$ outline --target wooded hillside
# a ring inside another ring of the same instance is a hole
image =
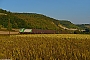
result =
[[[68,28],[68,30],[71,29],[83,29],[82,26],[84,25],[76,25],[67,20],[58,20],[47,16],[42,14],[32,13],[12,13],[12,12],[1,9],[0,10],[0,28],[4,27],[2,28],[8,28],[8,24],[9,26],[10,25],[11,28],[15,28],[18,29],[22,28],[26,28],[30,29],[28,28],[35,29],[40,29],[49,30],[53,30],[66,31],[66,30],[62,28]],[[10,24],[9,24],[9,20],[10,20]],[[88,28],[88,27],[89,26],[85,27]]]

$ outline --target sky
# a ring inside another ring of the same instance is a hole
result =
[[[33,13],[42,14],[56,19],[61,20],[68,20],[75,24],[90,24],[90,0],[0,0],[0,8],[8,11],[15,12],[26,12]]]

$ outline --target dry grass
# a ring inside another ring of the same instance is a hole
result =
[[[90,35],[81,35],[77,34],[79,35],[71,34],[31,34],[27,35],[16,35],[6,36],[8,35],[2,36],[1,34],[0,39],[0,59],[4,59],[8,58],[6,59],[19,60],[90,60]]]

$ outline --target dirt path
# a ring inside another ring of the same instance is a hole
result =
[[[9,34],[9,31],[0,31],[0,34]],[[10,34],[18,34],[20,32],[10,32]]]

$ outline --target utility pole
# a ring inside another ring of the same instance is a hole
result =
[[[9,18],[8,24],[9,32],[9,36],[10,34],[10,20]]]

